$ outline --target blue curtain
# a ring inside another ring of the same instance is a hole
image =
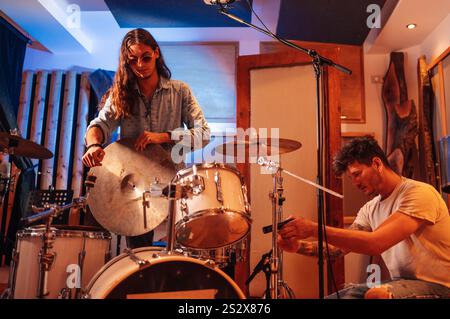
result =
[[[0,41],[1,45],[0,54],[0,104],[2,109],[1,116],[1,123],[3,131],[16,127],[16,119],[21,85],[22,71],[26,48],[26,46],[29,40],[11,26],[7,21],[0,17]]]
[[[115,71],[109,71],[101,69],[97,69],[97,70],[91,73],[89,77],[89,81],[92,88],[95,93],[95,98],[96,96],[97,101],[96,105],[98,105],[102,98],[111,86],[112,86],[115,74]],[[118,129],[112,133],[111,142],[118,140]],[[90,112],[89,117],[90,120],[94,118],[99,113],[97,108],[94,112]]]
[[[4,132],[8,132],[12,129],[17,128],[17,115],[20,93],[23,65],[27,43],[30,41],[19,32],[4,19],[0,17],[0,131]],[[1,238],[0,243],[0,257],[4,253],[7,264],[9,264],[16,232],[20,226],[20,222],[28,193],[34,186],[35,173],[33,169],[29,169],[32,165],[31,161],[27,158],[11,156],[11,159],[18,168],[22,170],[20,178],[15,180],[17,184],[12,214],[7,234],[5,234],[6,224],[6,208],[1,221],[0,234]]]
[[[100,101],[103,96],[112,85],[115,73],[114,71],[109,71],[101,69],[97,69],[97,70],[91,73],[89,77],[89,81],[91,86],[95,93],[98,102]]]

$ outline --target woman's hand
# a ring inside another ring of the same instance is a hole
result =
[[[103,165],[101,163],[105,155],[105,153],[102,147],[100,146],[91,146],[85,153],[82,158],[82,161],[85,166],[90,167],[99,166]]]

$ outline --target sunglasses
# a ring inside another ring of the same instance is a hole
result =
[[[144,54],[143,56],[136,58],[137,57],[130,58],[128,59],[128,63],[131,65],[137,65],[140,59],[142,62],[142,64],[146,64],[152,62],[153,59],[155,55],[155,51],[154,51],[150,54]]]

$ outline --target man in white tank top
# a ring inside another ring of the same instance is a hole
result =
[[[384,153],[372,137],[355,138],[343,147],[334,160],[334,170],[337,175],[347,174],[351,179],[353,184],[367,195],[375,197],[360,209],[354,222],[349,229],[342,229],[326,226],[327,239],[330,245],[330,258],[337,258],[349,252],[371,255],[381,255],[392,279],[379,285],[367,284],[354,285],[328,297],[353,298],[450,298],[450,217],[447,207],[440,194],[430,185],[400,176],[391,169]],[[317,242],[303,240],[310,237],[317,237],[317,223],[298,217],[284,226],[280,231],[278,243],[283,250],[317,257]]]

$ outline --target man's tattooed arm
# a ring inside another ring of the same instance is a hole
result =
[[[299,243],[300,245],[297,253],[302,255],[318,257],[318,241],[305,241],[301,240]],[[328,249],[331,261],[342,257],[350,251],[344,250],[329,244],[328,245]],[[360,225],[355,223],[353,223],[348,229],[358,230],[363,231],[371,231],[371,229]],[[323,254],[324,258],[328,258],[327,252],[326,245],[324,244]]]

